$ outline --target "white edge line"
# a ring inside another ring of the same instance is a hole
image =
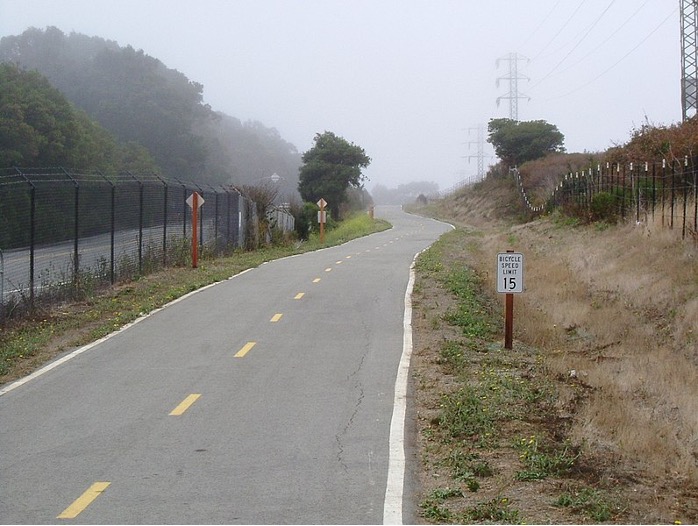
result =
[[[27,376],[8,385],[0,390],[0,396],[4,395],[13,390],[37,378],[72,359],[86,352],[117,335],[127,330],[138,323],[166,308],[186,299],[191,296],[221,283],[238,277],[254,269],[254,267],[245,270],[224,280],[210,284],[188,293],[138,318],[115,331],[95,341],[81,347],[33,372]]]
[[[402,514],[404,487],[405,463],[404,434],[406,414],[407,388],[411,356],[413,348],[412,337],[412,303],[411,299],[415,278],[415,262],[421,251],[414,258],[410,267],[409,278],[404,300],[405,308],[403,322],[403,349],[396,376],[393,410],[390,427],[389,446],[389,460],[386,490],[384,503],[383,524],[402,524]]]
[[[407,389],[411,357],[413,349],[412,328],[412,295],[415,279],[415,266],[417,258],[430,247],[428,247],[415,255],[410,267],[408,284],[404,300],[405,308],[403,322],[403,350],[399,364],[396,378],[392,417],[390,427],[388,473],[384,503],[383,524],[403,524],[402,510],[403,506],[405,468],[405,449],[404,445],[407,395]],[[454,231],[455,225],[448,224]]]

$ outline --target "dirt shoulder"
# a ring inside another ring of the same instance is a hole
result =
[[[462,227],[447,235],[426,254],[427,260],[418,265],[413,302],[414,351],[412,369],[421,483],[419,518],[425,523],[698,523],[698,487],[696,480],[695,404],[684,397],[694,394],[689,382],[669,388],[672,376],[680,382],[696,372],[695,301],[697,286],[694,250],[658,232],[622,227],[603,228],[562,224],[550,219],[517,226],[482,220],[476,229],[455,217]],[[503,350],[503,301],[494,292],[495,253],[510,248],[527,253],[526,293],[516,298],[514,350]],[[479,311],[491,324],[487,326],[459,311]],[[665,260],[669,254],[680,263],[676,269],[668,268]],[[692,279],[696,284],[682,291],[676,285]],[[663,238],[655,245],[642,242],[648,237]],[[617,279],[625,272],[633,272],[633,280]],[[664,260],[664,273],[658,278],[657,268]]]

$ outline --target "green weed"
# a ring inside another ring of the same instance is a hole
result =
[[[435,522],[443,522],[451,520],[453,513],[447,508],[443,506],[444,502],[448,499],[459,497],[463,497],[462,489],[454,488],[437,488],[430,493],[419,505],[423,510],[424,517]]]
[[[590,488],[583,488],[578,491],[572,492],[565,492],[554,502],[555,506],[569,508],[578,513],[583,514],[597,522],[603,522],[608,521],[612,518],[614,509],[618,512],[620,507],[608,495],[601,491]]]
[[[493,521],[497,523],[517,524],[520,520],[518,510],[510,509],[510,504],[507,498],[494,498],[489,501],[483,502],[467,509],[463,514],[464,522],[469,521]]]
[[[518,472],[516,476],[520,480],[538,480],[543,479],[549,476],[558,476],[566,474],[571,470],[579,456],[579,453],[574,452],[569,442],[565,442],[561,447],[543,447],[536,436],[530,436],[532,437],[519,439],[515,444],[515,448],[520,451],[520,459],[526,468]]]

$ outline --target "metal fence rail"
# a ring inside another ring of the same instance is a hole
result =
[[[62,168],[12,168],[0,173],[0,320],[7,314],[7,309],[22,304],[33,306],[38,297],[47,296],[90,282],[114,283],[154,269],[188,262],[190,256],[191,216],[186,200],[195,190],[206,200],[198,215],[198,237],[201,249],[209,253],[220,254],[244,245],[252,227],[249,214],[254,209],[240,193],[233,189],[217,188],[164,178],[152,173],[128,173],[111,174],[69,171]]]
[[[686,158],[670,162],[615,164],[598,165],[583,171],[566,174],[543,203],[535,205],[527,194],[518,170],[513,170],[524,204],[532,213],[537,214],[557,208],[569,209],[572,213],[585,215],[593,219],[633,219],[638,222],[646,222],[650,217],[655,221],[661,221],[661,226],[672,229],[681,229],[682,238],[691,237],[698,241],[698,158]]]

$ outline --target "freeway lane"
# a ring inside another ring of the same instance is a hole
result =
[[[450,228],[441,223],[404,214],[395,208],[378,208],[377,213],[394,223],[393,229],[329,249],[269,263],[176,302],[44,374],[0,395],[0,523],[382,523],[388,468],[389,435],[396,373],[402,351],[404,300],[412,258]]]

